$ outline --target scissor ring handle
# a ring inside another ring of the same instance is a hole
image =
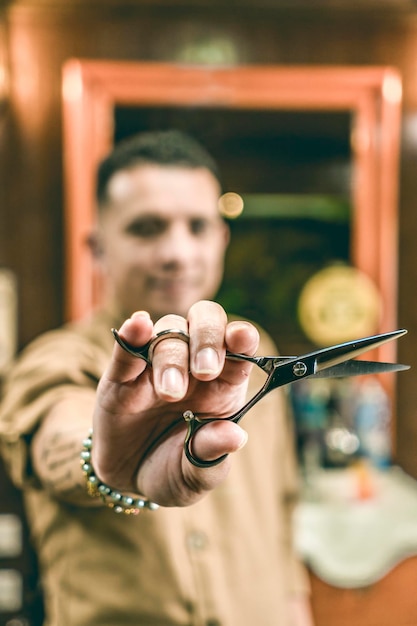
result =
[[[189,344],[190,338],[189,334],[184,331],[180,329],[168,329],[159,332],[151,339],[148,345],[148,360],[152,363],[153,354],[156,347],[160,342],[166,339],[179,339]]]
[[[144,359],[150,366],[152,363],[152,359],[155,348],[163,339],[179,339],[187,343],[189,343],[190,338],[188,333],[180,329],[169,329],[161,331],[151,338],[151,340],[143,346],[138,348],[132,346],[123,340],[116,329],[112,328],[112,333],[116,341],[123,349],[134,357]]]
[[[192,411],[189,410],[184,412],[183,417],[187,424],[187,431],[184,442],[184,452],[189,462],[196,467],[201,468],[208,468],[216,466],[225,460],[228,455],[227,453],[213,460],[205,461],[194,455],[191,449],[192,438],[197,431],[206,424],[216,421],[224,421],[225,418],[213,418],[206,420],[202,420],[195,416]]]

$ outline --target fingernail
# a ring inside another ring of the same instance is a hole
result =
[[[184,390],[184,380],[180,370],[174,367],[170,367],[163,371],[161,379],[160,391],[165,394],[175,397],[182,397]]]
[[[195,369],[197,373],[208,374],[217,373],[219,369],[219,360],[217,352],[211,347],[207,347],[199,351],[196,355],[194,363]]]
[[[148,312],[146,311],[136,311],[131,315],[131,319],[133,319],[137,317],[141,317],[150,318],[150,316]]]
[[[242,431],[242,438],[240,443],[238,449],[239,450],[245,446],[248,440],[248,434],[246,431]]]

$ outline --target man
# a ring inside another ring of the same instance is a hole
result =
[[[229,232],[217,209],[220,187],[215,164],[202,147],[180,132],[148,133],[120,144],[101,166],[98,175],[98,224],[90,243],[104,282],[104,307],[89,319],[46,334],[27,348],[9,377],[0,418],[4,456],[16,484],[22,487],[41,568],[49,626],[190,626],[311,626],[305,580],[291,546],[291,515],[296,482],[286,405],[281,392],[270,393],[248,416],[244,429],[228,421],[209,424],[196,434],[192,453],[206,461],[227,453],[225,461],[212,468],[197,468],[185,458],[183,447],[186,425],[181,415],[190,409],[200,416],[227,417],[243,405],[246,393],[253,395],[265,377],[248,364],[225,360],[225,349],[248,354],[274,352],[271,341],[256,329],[248,321],[229,320],[221,307],[212,300],[221,281]],[[121,337],[132,346],[141,346],[157,335],[151,367],[114,344],[110,328],[119,328]],[[85,462],[80,469],[80,450]]]

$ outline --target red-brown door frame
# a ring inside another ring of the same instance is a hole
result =
[[[352,197],[351,261],[374,281],[382,296],[383,308],[379,332],[395,329],[397,316],[397,217],[398,171],[402,88],[399,73],[392,67],[312,66],[246,66],[226,67],[188,66],[166,63],[99,61],[74,59],[67,62],[63,69],[64,158],[66,199],[65,224],[66,246],[66,314],[68,319],[77,319],[90,311],[95,302],[92,259],[85,243],[95,218],[94,180],[97,163],[108,152],[113,142],[114,109],[118,105],[150,106],[154,105],[219,107],[237,109],[351,111],[354,122],[351,141],[354,178]],[[370,356],[386,361],[395,360],[397,347],[391,342],[381,347]],[[392,396],[394,392],[394,376],[387,376],[386,383]]]

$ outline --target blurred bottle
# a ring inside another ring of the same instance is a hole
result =
[[[355,430],[359,438],[359,454],[364,458],[368,459],[372,466],[379,469],[387,468],[391,462],[392,445],[391,434],[391,414],[389,398],[384,388],[377,378],[367,377],[360,381],[356,398],[355,423]]]
[[[359,448],[359,439],[354,427],[351,407],[353,397],[351,385],[349,379],[340,379],[333,382],[333,389],[328,405],[328,424],[325,436],[325,461],[327,467],[343,468],[348,466],[356,456]]]
[[[298,457],[303,483],[303,497],[309,500],[316,500],[319,496],[316,486],[317,477],[323,465],[324,449],[324,435],[327,423],[327,407],[329,395],[329,388],[328,381],[324,380],[313,381],[303,380],[291,385],[290,392],[292,399],[296,431]]]

